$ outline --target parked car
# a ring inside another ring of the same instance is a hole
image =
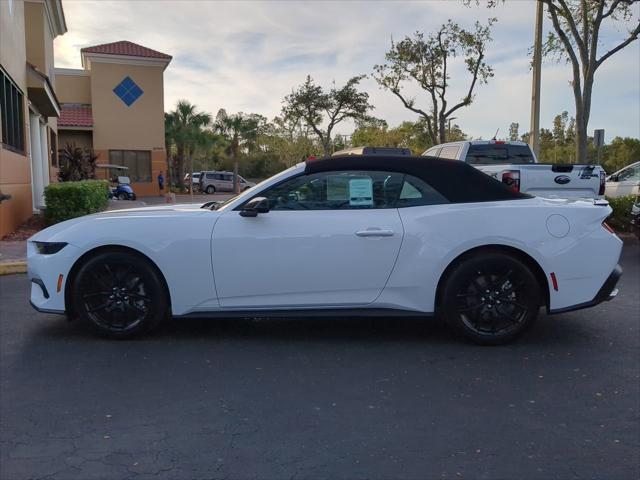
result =
[[[637,196],[635,201],[632,207],[630,220],[632,232],[640,239],[640,196]]]
[[[629,195],[640,195],[640,161],[639,161],[625,167],[606,178],[606,186],[605,195],[611,197],[617,197]]]
[[[422,155],[463,161],[510,186],[513,190],[542,197],[571,198],[601,198],[605,192],[605,171],[599,165],[581,164],[539,164],[529,145],[518,141],[465,141],[440,144],[429,149]]]
[[[199,184],[200,176],[200,172],[193,172],[192,174],[186,173],[183,182],[186,186],[189,186],[191,182],[191,179],[193,179],[193,185],[194,189],[198,188]]]
[[[218,192],[233,192],[233,172],[221,171],[206,171],[200,173],[200,189],[203,193],[212,194]],[[256,184],[245,180],[242,176],[238,175],[240,187],[240,191],[246,190],[254,186]]]
[[[150,330],[166,317],[245,317],[331,315],[440,316],[473,341],[483,344],[504,343],[517,337],[533,324],[541,306],[553,314],[592,306],[616,296],[622,242],[604,222],[612,211],[606,200],[570,200],[538,198],[514,191],[463,162],[413,157],[347,156],[314,160],[291,167],[215,208],[179,205],[158,206],[103,213],[73,219],[44,229],[28,240],[28,264],[32,305],[39,311],[68,314],[106,336],[125,337]]]

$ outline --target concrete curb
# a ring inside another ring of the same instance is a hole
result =
[[[26,273],[27,271],[27,261],[13,261],[11,262],[4,262],[0,263],[0,276],[3,275]]]

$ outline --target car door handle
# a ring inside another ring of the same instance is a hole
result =
[[[394,231],[385,229],[373,228],[368,228],[370,229],[356,231],[354,235],[361,237],[389,237],[394,235]]]

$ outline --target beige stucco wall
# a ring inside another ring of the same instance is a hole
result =
[[[87,71],[87,75],[70,75],[59,73],[55,74],[56,80],[56,84],[55,88],[58,99],[61,103],[68,103],[91,104],[91,79]]]
[[[14,230],[16,226],[28,218],[32,213],[31,179],[28,137],[29,128],[28,115],[28,108],[26,96],[27,86],[25,62],[26,54],[24,8],[24,2],[14,0],[11,16],[8,2],[0,0],[0,63],[5,70],[25,95],[24,100],[24,109],[26,150],[24,155],[0,147],[0,190],[5,194],[12,195],[11,199],[0,204],[0,238]]]
[[[94,126],[94,149],[99,150],[119,149],[140,150],[164,150],[164,109],[163,86],[163,69],[159,67],[106,63],[91,61],[91,89]],[[128,108],[112,90],[128,75],[144,92],[140,98]]]
[[[166,172],[166,156],[164,142],[164,106],[163,67],[108,63],[91,61],[91,89],[94,126],[93,135],[93,147],[101,162],[109,162],[109,150],[151,150],[151,183],[133,183],[132,187],[138,196],[157,195],[159,191],[156,180],[159,171]],[[144,92],[141,97],[128,108],[112,90],[128,75]]]
[[[20,88],[26,92],[26,72],[24,63],[26,54],[24,11],[24,2],[14,0],[13,7],[13,14],[9,15],[9,4],[4,0],[0,2],[0,63],[3,67],[10,75]]]

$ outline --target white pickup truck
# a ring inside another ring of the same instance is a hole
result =
[[[424,152],[422,156],[431,156],[447,159],[464,161],[508,185],[515,190],[537,196],[561,198],[601,198],[605,192],[605,172],[600,165],[576,164],[539,164],[528,144],[517,141],[465,141],[446,143],[435,146]]]

